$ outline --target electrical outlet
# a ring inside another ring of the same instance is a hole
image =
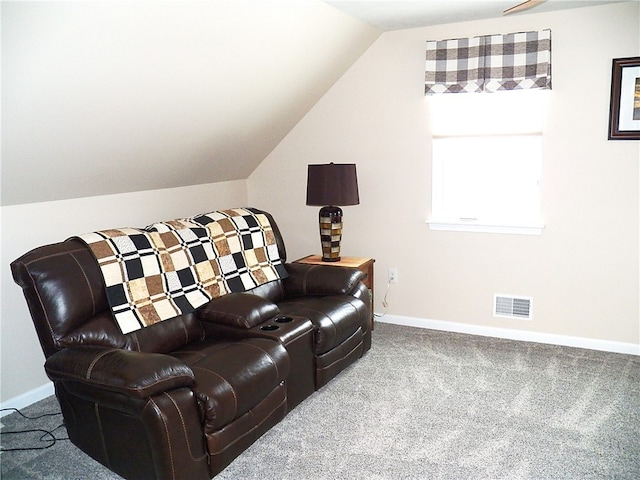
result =
[[[398,272],[397,268],[389,268],[388,273],[388,279],[389,283],[398,283]]]

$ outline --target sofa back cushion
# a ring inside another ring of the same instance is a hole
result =
[[[22,287],[41,345],[46,357],[61,349],[76,345],[95,345],[158,353],[167,353],[194,341],[204,338],[204,331],[195,314],[182,315],[134,332],[122,334],[114,319],[107,301],[103,277],[95,258],[85,243],[76,239],[69,240],[37,248],[23,255],[10,265],[15,282]],[[283,287],[280,279],[259,286],[247,292],[257,295],[275,302],[283,297]],[[286,261],[286,252],[283,240],[275,220],[268,212],[253,210],[267,216],[271,225],[282,261]]]
[[[32,250],[13,262],[11,267],[14,280],[22,287],[44,354],[48,357],[59,349],[75,345],[97,345],[160,353],[167,353],[189,342],[204,337],[204,331],[194,315],[184,315],[144,330],[125,335],[121,333],[113,318],[107,303],[103,279],[95,258],[83,242],[73,239]]]
[[[162,222],[157,222],[144,228],[111,228],[78,236],[94,254],[103,273],[107,299],[115,318],[123,333],[129,333],[175,317],[193,312],[213,299],[234,292],[241,292],[287,276],[268,217],[256,209],[246,208],[233,208]]]

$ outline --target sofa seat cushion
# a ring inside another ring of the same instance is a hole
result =
[[[198,400],[205,427],[205,434],[218,430],[249,411],[257,405],[285,380],[289,373],[289,360],[286,350],[279,342],[262,338],[250,338],[231,342],[205,341],[188,345],[171,354],[181,360],[193,371],[195,382],[193,389]]]
[[[305,317],[311,320],[317,332],[316,336],[315,353],[321,355],[341,344],[355,333],[368,319],[368,310],[366,304],[361,300],[348,295],[331,295],[327,296],[318,296],[296,297],[284,300],[278,303],[281,313],[285,315]]]

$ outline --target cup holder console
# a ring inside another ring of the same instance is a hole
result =
[[[261,330],[268,331],[273,331],[279,329],[279,327],[278,325],[268,324],[260,327]]]
[[[288,323],[294,320],[293,319],[292,317],[285,316],[281,316],[283,317],[278,317],[275,319],[273,320],[277,323]]]
[[[281,326],[286,329],[285,324],[287,324],[294,321],[294,317],[293,317],[283,315],[278,317],[273,318],[271,322],[260,326],[259,330],[271,332],[278,330]]]

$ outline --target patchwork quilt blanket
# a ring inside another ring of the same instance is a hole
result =
[[[105,280],[107,298],[119,328],[125,334],[176,316],[192,312],[212,299],[233,292],[245,291],[273,280],[286,277],[287,273],[277,248],[275,236],[267,216],[253,209],[239,208],[212,212],[191,217],[156,223],[143,229],[129,228],[112,229],[85,234],[78,237],[87,244],[95,256]]]

